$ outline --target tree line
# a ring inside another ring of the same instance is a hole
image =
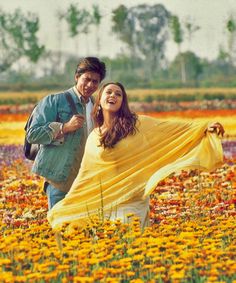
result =
[[[134,88],[182,87],[203,86],[236,86],[234,78],[236,67],[236,21],[234,15],[230,15],[224,26],[228,36],[228,48],[219,47],[218,57],[211,61],[201,58],[191,50],[193,37],[202,27],[189,18],[182,22],[178,16],[171,13],[161,4],[150,5],[142,4],[128,8],[124,5],[120,5],[112,11],[111,23],[111,30],[124,45],[124,51],[113,58],[106,57],[102,59],[107,63],[108,71],[108,77],[123,82],[127,87]],[[0,79],[0,88],[5,89],[11,82],[11,87],[15,86],[19,88],[43,88],[57,88],[71,84],[71,74],[73,74],[74,65],[78,58],[74,56],[67,56],[61,69],[63,55],[60,49],[56,52],[48,51],[46,46],[40,42],[38,35],[40,24],[39,16],[34,13],[24,13],[19,9],[9,13],[0,10],[0,72],[2,79]],[[66,23],[69,34],[75,44],[75,51],[79,55],[79,39],[82,34],[88,36],[91,32],[91,27],[95,26],[96,42],[96,52],[99,53],[101,46],[101,32],[100,28],[103,18],[99,5],[93,5],[91,11],[80,8],[78,4],[70,4],[65,11],[58,11],[56,15],[58,21]],[[178,49],[178,53],[172,62],[168,61],[165,54],[168,40],[173,40]],[[29,68],[24,67],[17,71],[11,68],[18,61],[25,59]],[[49,62],[43,69],[43,73],[40,77],[35,73],[39,62]],[[183,51],[182,46],[187,40],[189,49]],[[60,31],[58,35],[60,40]]]

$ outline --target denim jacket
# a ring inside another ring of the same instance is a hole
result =
[[[53,131],[49,125],[53,122],[65,123],[70,120],[73,115],[71,108],[66,99],[65,93],[69,91],[75,103],[78,113],[85,115],[85,106],[79,99],[72,88],[62,93],[52,94],[47,96],[40,101],[35,109],[33,120],[30,127],[27,132],[27,140],[31,143],[36,143],[40,144],[40,148],[33,165],[32,172],[44,177],[55,182],[62,182],[67,180],[75,157],[75,153],[79,150],[84,150],[85,137],[87,139],[86,127],[81,128],[71,133],[65,134],[63,140],[56,140],[53,135]]]

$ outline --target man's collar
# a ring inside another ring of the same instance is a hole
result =
[[[88,102],[92,100],[91,99],[90,97],[86,103],[84,99],[84,98],[79,92],[75,86],[74,85],[73,89],[75,93],[78,97],[80,102],[83,104],[85,104],[90,103]]]

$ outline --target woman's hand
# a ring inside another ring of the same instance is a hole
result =
[[[211,124],[210,124],[207,129],[206,131],[211,132],[216,132],[217,134],[222,136],[222,138],[225,132],[224,127],[219,122],[215,122]]]

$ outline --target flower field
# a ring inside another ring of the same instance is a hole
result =
[[[24,159],[22,152],[22,145],[24,137],[23,128],[28,114],[0,113],[0,170],[1,187],[0,192],[1,227],[0,232],[0,282],[107,282],[130,282],[134,283],[145,282],[200,282],[219,282],[236,283],[236,110],[195,111],[185,112],[148,113],[160,119],[202,119],[222,121],[226,131],[226,137],[223,141],[225,157],[225,163],[222,167],[211,173],[192,171],[183,171],[178,174],[174,174],[160,183],[151,197],[150,204],[150,216],[152,225],[144,230],[140,231],[138,219],[130,215],[130,223],[126,224],[121,223],[119,219],[114,222],[108,220],[94,219],[87,227],[79,228],[75,226],[63,227],[62,231],[52,231],[46,219],[47,207],[46,197],[42,190],[42,179],[30,174],[31,162]]]

